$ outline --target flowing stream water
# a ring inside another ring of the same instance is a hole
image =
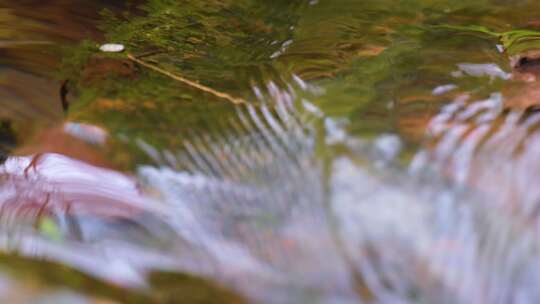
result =
[[[0,182],[0,299],[7,303],[532,303],[540,302],[540,254],[538,178],[540,80],[538,71],[540,26],[538,1],[349,0],[323,1],[165,1],[0,1]],[[107,55],[98,49],[104,43],[122,43],[125,51]]]

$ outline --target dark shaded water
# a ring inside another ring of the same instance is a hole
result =
[[[0,170],[0,293],[6,302],[69,303],[213,303],[251,301],[274,303],[536,303],[540,296],[535,284],[539,275],[538,206],[540,195],[535,186],[540,173],[537,163],[540,84],[537,80],[538,1],[302,1],[94,1],[57,1],[0,1],[0,149],[7,159]],[[106,42],[122,43],[127,49],[120,54],[103,54],[97,47]],[[515,29],[530,29],[511,45],[505,38]],[[232,105],[223,93],[246,104]]]

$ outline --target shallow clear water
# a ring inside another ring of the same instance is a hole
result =
[[[174,303],[251,301],[273,303],[535,303],[540,296],[535,285],[539,272],[537,211],[540,195],[535,186],[540,173],[536,164],[539,84],[537,80],[535,32],[509,46],[489,32],[506,33],[511,30],[540,28],[536,13],[540,7],[536,1],[294,1],[146,1],[53,1],[49,3],[0,1],[0,53],[1,151],[7,159],[0,169],[0,248],[6,301],[44,300],[89,303],[102,301]],[[97,49],[101,43],[122,43],[127,49],[121,54],[103,54]],[[483,26],[489,30],[471,30],[473,26]]]

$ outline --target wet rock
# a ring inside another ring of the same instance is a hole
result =
[[[502,89],[503,95],[505,96],[504,103],[506,108],[511,109],[520,109],[522,110],[540,106],[540,83],[538,77],[540,74],[540,49],[530,49],[509,57],[510,63],[512,70],[512,81],[505,85]]]
[[[540,103],[540,84],[536,82],[531,82],[533,83],[517,84],[510,86],[503,91],[506,96],[504,103],[505,103],[505,107],[513,109],[527,109],[531,107],[537,107]]]
[[[7,158],[9,153],[16,147],[17,141],[15,133],[9,120],[2,120],[0,123],[0,163],[3,163]]]
[[[510,57],[510,64],[514,70],[520,73],[531,73],[535,75],[540,75],[540,50],[533,49],[535,50],[529,50],[516,55]]]

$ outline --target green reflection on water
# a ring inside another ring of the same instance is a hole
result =
[[[349,119],[348,132],[354,136],[370,137],[385,132],[400,133],[412,150],[421,141],[422,121],[448,100],[444,97],[434,98],[430,93],[435,86],[453,83],[466,90],[472,89],[480,96],[499,89],[502,82],[469,77],[458,79],[451,76],[458,63],[495,63],[508,71],[508,59],[495,48],[497,41],[488,35],[477,35],[453,29],[434,30],[433,25],[476,26],[503,32],[526,24],[535,17],[530,12],[539,6],[532,1],[506,3],[502,1],[407,1],[396,6],[394,1],[320,1],[313,5],[303,1],[280,1],[269,3],[262,1],[176,1],[152,0],[143,5],[140,12],[117,16],[105,11],[102,27],[109,42],[125,43],[129,52],[146,55],[144,59],[167,70],[236,96],[252,100],[251,86],[263,87],[270,80],[280,83],[288,82],[293,73],[323,88],[326,94],[310,97],[328,116]],[[103,71],[108,76],[81,84],[81,78],[88,69],[88,57],[104,56],[97,53],[97,43],[85,43],[66,58],[64,66],[65,76],[78,82],[81,98],[71,109],[70,118],[104,126],[114,134],[129,139],[128,144],[119,142],[112,157],[118,162],[126,164],[144,161],[144,157],[131,142],[135,138],[141,138],[159,149],[178,149],[185,134],[230,117],[232,106],[139,66],[131,78],[119,77],[117,71]]]

